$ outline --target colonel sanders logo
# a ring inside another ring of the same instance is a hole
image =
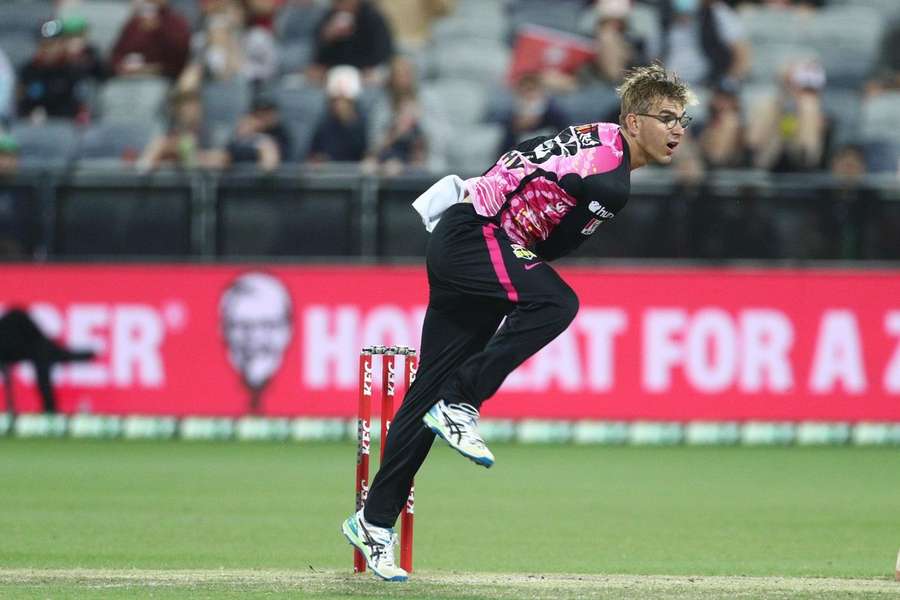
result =
[[[219,309],[222,332],[227,346],[229,361],[250,393],[249,412],[254,415],[260,412],[260,401],[263,390],[280,368],[285,350],[291,340],[293,328],[291,299],[287,289],[277,278],[264,273],[250,272],[237,277],[225,291],[220,300]]]

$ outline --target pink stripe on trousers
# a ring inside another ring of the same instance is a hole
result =
[[[508,299],[513,302],[518,302],[518,293],[512,283],[504,263],[499,244],[494,232],[494,226],[490,225],[483,225],[483,232],[493,267],[499,281],[507,293]]]

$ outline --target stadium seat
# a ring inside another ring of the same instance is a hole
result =
[[[873,9],[864,7],[827,7],[817,13],[816,17],[809,22],[803,33],[803,42],[816,51],[825,66],[828,80],[830,86],[859,87],[870,73],[876,61],[884,28],[883,18]]]
[[[128,122],[101,122],[91,125],[83,132],[79,146],[78,155],[80,159],[133,159],[139,155],[155,134],[161,131],[161,126],[150,121],[140,120],[135,120]]]
[[[20,159],[23,166],[40,167],[67,167],[75,157],[78,141],[76,128],[71,121],[53,119],[41,125],[19,122],[12,125],[10,133],[20,146]]]
[[[574,33],[579,32],[579,23],[585,3],[580,0],[554,0],[551,8],[546,0],[520,0],[511,4],[509,18],[512,32],[515,33],[520,26],[527,24],[534,24]]]
[[[279,69],[282,74],[286,74],[302,72],[310,63],[313,57],[313,49],[312,44],[307,41],[303,41],[298,43],[292,43],[281,46],[279,52]]]
[[[426,163],[427,169],[433,173],[443,173],[447,171],[448,167],[448,149],[453,139],[459,139],[454,136],[454,128],[446,122],[439,119],[426,118],[421,123],[422,128],[428,142],[428,151]]]
[[[505,46],[493,40],[470,38],[462,40],[455,40],[435,46],[429,51],[433,68],[438,77],[442,78],[449,77],[485,82],[502,81],[506,76],[510,60],[510,50]]]
[[[762,6],[764,7],[749,7],[742,10],[738,13],[746,34],[751,44],[755,49],[770,43],[789,44],[796,44],[801,42],[801,33],[813,16],[779,8]]]
[[[376,86],[364,86],[357,100],[358,108],[367,119],[374,108],[383,103],[389,103],[387,92],[383,88]]]
[[[431,38],[434,44],[439,45],[461,41],[470,38],[474,38],[493,41],[499,44],[505,44],[510,35],[506,20],[502,19],[497,21],[487,20],[471,21],[452,15],[435,22],[432,28],[432,34]]]
[[[249,110],[251,98],[250,87],[247,81],[239,77],[235,77],[229,80],[205,82],[203,86],[202,93],[204,116],[204,125],[210,136],[210,141],[213,147],[221,147],[225,145],[239,119]]]
[[[651,48],[658,46],[661,35],[659,18],[655,8],[644,4],[633,4],[629,19],[631,29],[638,37],[643,38],[647,45]]]
[[[900,17],[900,3],[895,0],[829,0],[828,7],[843,8],[868,8],[875,9],[885,22],[889,22]]]
[[[456,140],[447,149],[448,170],[464,177],[472,176],[480,174],[486,170],[496,161],[498,148],[503,135],[503,127],[495,124],[479,124],[479,125],[463,129],[452,139]]]
[[[99,94],[99,111],[104,121],[132,121],[136,115],[151,119],[157,118],[161,113],[169,86],[168,79],[153,77],[145,78],[112,78],[103,87]]]
[[[760,46],[754,46],[750,77],[751,82],[759,84],[777,83],[780,76],[786,67],[794,61],[799,59],[820,58],[815,48],[799,44],[769,42]]]
[[[485,19],[500,20],[504,20],[505,16],[504,14],[505,0],[458,0],[452,14],[470,21],[475,21]]]
[[[276,18],[275,27],[276,36],[286,44],[296,44],[305,40],[312,44],[316,27],[328,9],[327,5],[315,2],[305,2],[301,3],[290,3],[281,10]]]
[[[42,23],[54,17],[54,3],[48,0],[23,1],[3,1],[2,14],[0,21],[0,32],[16,32],[34,35]]]
[[[169,5],[185,18],[192,27],[196,26],[200,22],[201,14],[200,0],[169,0]]]
[[[832,88],[827,86],[824,91],[823,100],[825,111],[833,120],[835,126],[832,145],[836,147],[853,141],[857,138],[860,121],[860,108],[862,101],[861,95],[856,89]]]
[[[6,55],[12,65],[17,71],[29,61],[34,54],[37,46],[34,34],[30,32],[18,32],[4,31],[0,33],[0,48]]]
[[[866,165],[868,170],[873,173],[891,173],[896,174],[900,168],[900,143],[893,141],[877,141],[864,144],[863,147]]]
[[[510,118],[514,107],[515,97],[511,89],[498,81],[497,84],[490,87],[487,91],[487,105],[484,114],[484,121],[489,122],[503,123]]]
[[[479,122],[484,118],[487,105],[487,90],[479,83],[465,79],[446,78],[422,84],[420,96],[425,114],[448,122],[453,125],[467,125]]]
[[[890,141],[900,139],[900,123],[897,118],[898,107],[900,107],[900,92],[890,92],[877,95],[868,99],[862,104],[860,128],[859,132],[862,140],[867,142],[882,141]]]
[[[279,107],[282,120],[292,135],[292,149],[293,155],[289,157],[291,161],[300,161],[305,157],[316,126],[326,107],[325,94],[321,88],[305,85],[281,84],[274,91],[275,100]]]
[[[90,40],[104,56],[108,55],[118,37],[121,30],[131,13],[131,5],[126,2],[120,2],[112,0],[85,0],[81,2],[64,5],[60,11],[60,16],[80,16],[85,18],[89,26],[88,36]]]
[[[779,87],[773,82],[764,82],[762,83],[749,83],[742,86],[740,93],[740,102],[743,118],[745,122],[749,123],[753,117],[757,109],[763,101],[767,101],[778,93]]]
[[[605,119],[607,115],[616,110],[619,104],[619,99],[613,87],[609,86],[593,86],[568,94],[557,97],[558,103],[571,122],[576,123],[586,123],[598,121]]]

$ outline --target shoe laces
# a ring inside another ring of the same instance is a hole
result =
[[[392,529],[387,530],[389,538],[386,542],[384,551],[380,559],[380,566],[389,567],[396,567],[395,562],[394,547],[398,540],[398,536]]]
[[[381,554],[378,558],[379,565],[392,567],[395,566],[394,557],[394,547],[398,539],[397,535],[392,528],[384,528],[376,526],[364,521],[365,528],[376,543],[384,547]]]
[[[478,420],[480,416],[478,409],[467,403],[446,404],[448,410],[453,416],[455,420],[462,421],[465,425],[464,435],[471,442],[480,446],[485,446],[485,442],[480,436],[478,428]]]

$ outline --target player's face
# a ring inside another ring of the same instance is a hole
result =
[[[655,103],[654,107],[646,114],[638,115],[639,125],[638,139],[649,162],[666,165],[672,161],[675,152],[685,133],[684,106],[666,98]]]

